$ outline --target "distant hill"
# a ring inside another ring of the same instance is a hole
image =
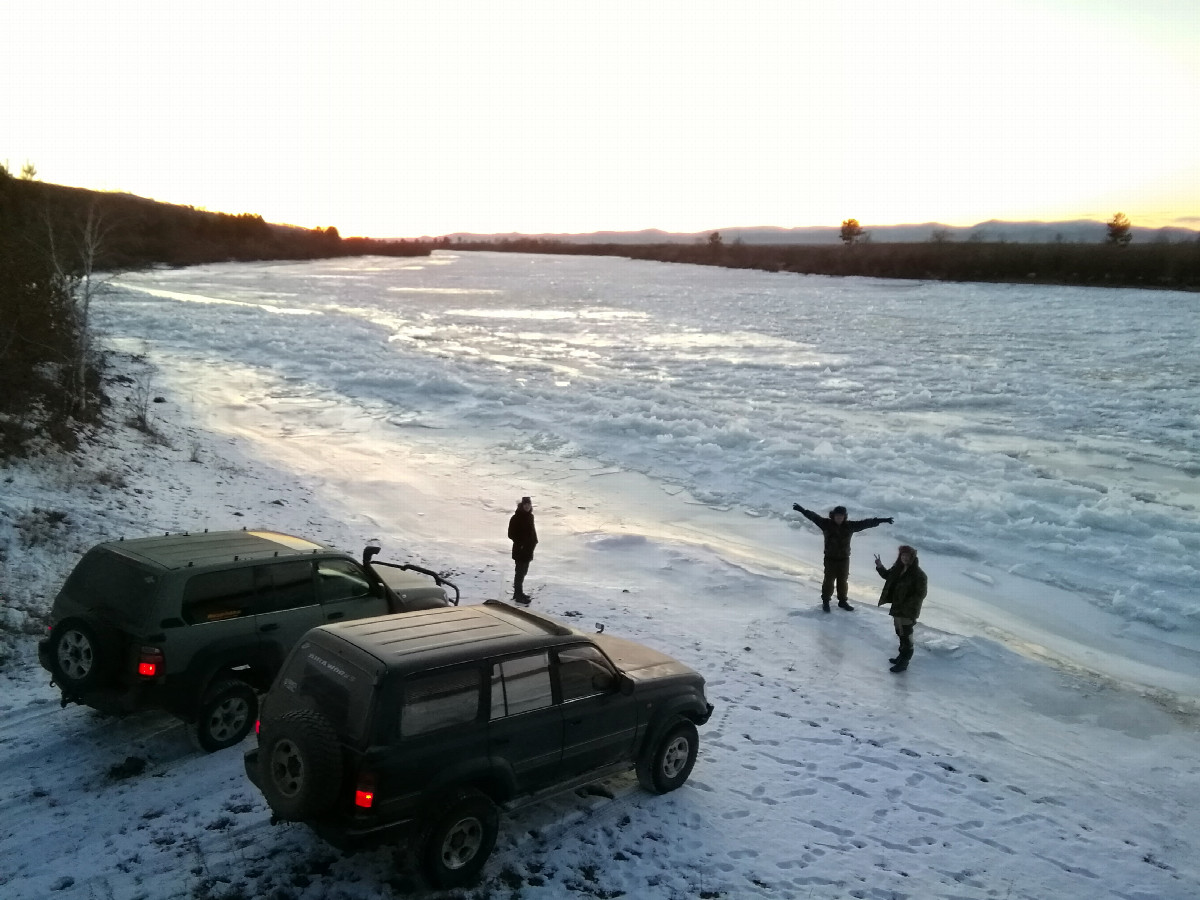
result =
[[[1053,222],[1010,222],[991,220],[971,226],[948,226],[937,223],[908,224],[884,226],[863,225],[873,243],[919,243],[938,239],[956,242],[974,241],[988,243],[1102,243],[1106,236],[1106,223],[1089,220]],[[713,231],[718,231],[726,244],[738,242],[749,245],[840,244],[840,226],[782,228],[769,226],[721,228],[692,233],[675,233],[652,229],[628,232],[605,231],[576,234],[479,234],[460,232],[447,235],[452,242],[508,241],[530,239],[577,243],[626,244],[704,243]],[[1200,231],[1176,227],[1154,229],[1135,226],[1131,230],[1136,243],[1192,241],[1200,238]]]

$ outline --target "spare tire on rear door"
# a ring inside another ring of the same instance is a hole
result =
[[[115,642],[105,629],[75,616],[64,620],[53,627],[50,643],[50,655],[56,683],[67,693],[85,691],[100,686],[106,679],[117,657]]]
[[[287,712],[260,735],[259,758],[262,791],[274,813],[284,820],[301,821],[316,818],[329,810],[335,801],[342,774],[342,759],[338,737],[329,722],[320,714],[309,710]]]

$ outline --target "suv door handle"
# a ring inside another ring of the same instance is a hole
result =
[[[343,618],[345,614],[343,610],[338,612],[332,612],[327,615],[327,620],[331,621]]]
[[[279,623],[269,623],[264,625],[259,628],[260,632],[268,632],[277,630],[279,627]]]

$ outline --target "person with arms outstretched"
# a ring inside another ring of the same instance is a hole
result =
[[[818,527],[824,535],[824,576],[821,592],[822,607],[825,612],[830,612],[830,602],[836,585],[839,608],[849,611],[855,609],[848,603],[848,584],[851,538],[854,533],[883,524],[893,524],[893,517],[849,520],[845,506],[834,507],[827,519],[795,502],[792,509],[801,513]]]

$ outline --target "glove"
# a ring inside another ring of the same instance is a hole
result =
[[[793,503],[793,509],[798,512],[803,512],[803,508],[797,503]]]
[[[888,524],[894,524],[894,518],[892,517],[888,517],[883,519],[884,522]]]

